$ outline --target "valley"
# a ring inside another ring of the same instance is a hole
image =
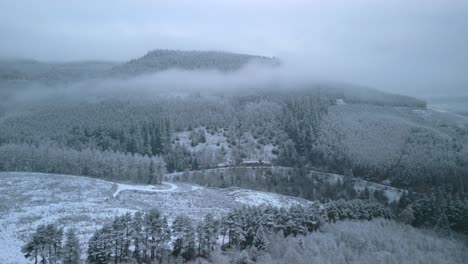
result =
[[[97,62],[51,63],[27,60],[0,60],[0,119],[0,240],[9,242],[0,244],[0,263],[13,264],[47,259],[53,263],[60,254],[44,250],[58,247],[65,231],[81,249],[79,261],[90,263],[198,263],[275,263],[272,258],[293,263],[307,263],[311,259],[328,263],[394,262],[403,263],[407,260],[427,262],[430,255],[437,263],[458,262],[466,256],[460,248],[467,231],[468,204],[466,198],[468,183],[468,119],[461,114],[439,109],[417,98],[380,91],[369,87],[329,81],[308,80],[292,81],[279,58],[211,51],[152,50],[141,57],[124,62]],[[395,247],[385,241],[385,234],[415,247]],[[305,242],[309,247],[322,248],[312,256],[296,244]],[[324,246],[339,253],[331,256]],[[278,246],[287,251],[278,257]],[[365,229],[358,233],[352,230],[355,226]],[[429,246],[421,240],[435,240]],[[409,251],[419,255],[410,259]],[[417,240],[405,235],[408,230]]]

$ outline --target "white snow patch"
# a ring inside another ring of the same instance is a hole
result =
[[[253,191],[242,189],[231,191],[231,195],[235,196],[235,201],[249,206],[253,206],[268,205],[276,207],[290,207],[296,205],[304,205],[304,203],[308,203],[312,204],[314,202],[304,200],[300,200],[299,198],[285,196],[272,193],[261,192]]]
[[[194,191],[201,189],[203,188],[199,186],[191,186],[191,190]]]
[[[342,99],[336,99],[336,105],[345,105],[346,104],[344,100]]]

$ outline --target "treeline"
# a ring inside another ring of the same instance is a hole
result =
[[[167,175],[168,179],[173,181],[192,182],[203,186],[223,188],[232,187],[238,187],[270,192],[299,197],[313,201],[327,202],[331,200],[336,200],[343,199],[347,200],[358,199],[377,202],[387,205],[390,201],[385,194],[385,187],[379,188],[365,188],[361,191],[356,191],[357,180],[352,177],[348,176],[334,178],[335,176],[309,170],[305,168],[273,167],[253,168],[241,166],[237,167],[212,169],[200,171],[187,171],[178,175]]]
[[[468,234],[468,199],[458,192],[453,192],[448,186],[443,186],[434,189],[430,195],[413,193],[404,194],[399,201],[396,207],[393,208],[396,215],[398,215],[402,221],[417,227],[435,228],[439,230],[446,231],[452,230],[464,234]]]
[[[158,121],[145,122],[143,121],[138,124],[131,125],[127,127],[100,128],[90,129],[85,127],[73,126],[70,131],[71,138],[67,139],[66,145],[80,149],[84,147],[92,147],[103,150],[111,150],[143,155],[159,155],[170,152],[171,129],[169,121],[165,120],[156,120]]]
[[[255,263],[262,264],[282,264],[289,263],[293,264],[322,263],[344,263],[351,264],[374,263],[397,263],[402,264],[425,263],[465,263],[468,258],[468,253],[466,249],[466,242],[461,238],[454,236],[442,236],[433,232],[414,228],[389,220],[379,220],[369,221],[344,221],[324,226],[319,232],[297,237],[289,237],[281,240],[275,236],[271,237],[269,246],[264,254],[258,256],[252,251],[240,252],[234,256],[230,255],[218,254],[214,257],[213,263],[221,264],[236,263],[250,263],[255,257]]]
[[[163,174],[165,173],[165,164],[162,158],[155,156],[143,156],[139,154],[134,154],[111,151],[102,151],[88,148],[81,150],[76,150],[57,146],[53,144],[42,144],[37,146],[28,144],[5,144],[0,146],[0,170],[7,171],[25,171],[79,175],[84,175],[112,181],[121,181],[152,184],[161,183]]]
[[[64,233],[63,229],[54,224],[49,224],[47,225],[42,225],[38,226],[34,234],[33,233],[28,242],[22,247],[21,251],[26,259],[32,260],[35,264],[39,262],[44,264],[48,263],[53,264],[57,263],[68,264],[81,264],[81,250],[79,241],[73,229],[68,229],[64,240]]]
[[[235,209],[220,219],[216,219],[210,214],[206,215],[200,223],[194,223],[188,216],[180,215],[175,218],[169,229],[166,218],[156,208],[146,212],[138,212],[133,216],[128,213],[115,219],[96,232],[89,242],[88,263],[125,263],[133,261],[140,263],[172,263],[181,258],[186,261],[192,260],[198,257],[209,258],[213,252],[221,250],[239,252],[246,249],[254,248],[259,251],[265,250],[269,244],[268,237],[272,234],[278,233],[283,237],[304,235],[317,231],[320,226],[327,222],[333,222],[347,219],[368,220],[375,218],[392,218],[391,212],[380,204],[365,204],[360,201],[340,202],[336,205],[330,204],[321,209],[317,204],[306,207],[277,208],[269,206],[253,207],[247,207]]]
[[[446,230],[455,223],[451,220],[456,212],[462,214],[467,212],[466,200],[464,206],[449,203],[443,206],[435,204],[442,201],[434,197],[430,198],[420,197],[418,202],[409,204],[410,196],[405,196],[394,210],[377,203],[371,203],[360,200],[346,201],[342,199],[320,205],[314,204],[307,206],[295,206],[288,208],[280,208],[268,206],[246,207],[234,209],[218,220],[210,214],[206,215],[203,220],[196,222],[184,215],[177,216],[172,223],[157,209],[118,216],[95,232],[88,242],[86,263],[178,263],[203,258],[217,263],[221,256],[230,256],[234,259],[245,262],[263,260],[271,254],[272,244],[281,244],[281,241],[289,241],[293,238],[302,238],[322,234],[315,232],[326,224],[350,220],[368,221],[376,218],[395,219],[406,224],[412,224],[417,227],[435,227],[439,230],[443,230],[444,221],[429,213],[445,207],[456,208],[448,218],[450,225],[445,226]],[[63,245],[63,229],[52,224],[39,226],[36,231],[22,248],[23,255],[32,261],[46,263],[81,263],[75,261],[80,251],[78,242],[71,228]],[[459,228],[468,222],[458,219]],[[383,227],[380,223],[373,233]]]
[[[80,150],[87,148],[97,149],[103,151],[109,150],[144,155],[158,155],[168,152],[170,148],[171,137],[173,132],[170,121],[161,109],[158,103],[151,101],[145,101],[138,103],[133,100],[118,99],[109,99],[96,102],[84,102],[61,99],[51,99],[50,105],[33,104],[30,111],[9,117],[2,121],[0,125],[0,143],[28,143],[39,144],[45,141],[52,141],[58,145]]]
[[[261,252],[267,249],[269,242],[269,237],[273,234],[280,234],[282,238],[301,236],[317,231],[324,223],[349,219],[364,220],[370,220],[374,218],[392,218],[391,212],[380,204],[368,204],[355,200],[347,202],[343,201],[330,203],[323,207],[313,204],[307,207],[297,206],[289,208],[278,208],[269,206],[251,207],[245,207],[233,210],[223,217],[219,219],[214,218],[211,214],[207,214],[202,221],[197,223],[187,216],[183,215],[176,216],[170,227],[166,216],[155,208],[145,212],[128,213],[118,216],[95,232],[88,242],[87,257],[87,263],[178,263],[182,260],[189,261],[199,257],[209,259],[213,252],[225,251],[238,252],[248,249]],[[22,250],[26,258],[33,260],[41,258],[49,263],[54,263],[64,256],[61,244],[63,231],[52,224],[47,226],[39,226]]]

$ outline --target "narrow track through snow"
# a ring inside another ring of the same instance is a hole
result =
[[[131,191],[152,192],[172,192],[177,190],[178,186],[172,183],[167,182],[163,182],[163,185],[169,185],[169,188],[165,189],[161,189],[157,188],[153,185],[134,185],[128,184],[116,183],[117,187],[117,190],[113,193],[113,197],[116,198],[119,194],[120,192],[129,190]]]

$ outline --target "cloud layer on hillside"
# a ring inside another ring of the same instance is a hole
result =
[[[20,1],[1,1],[0,6],[0,33],[2,37],[0,44],[0,57],[24,57],[52,61],[96,59],[123,61],[140,56],[150,49],[160,48],[183,49],[214,49],[281,57],[315,74],[338,80],[373,86],[384,90],[415,95],[463,93],[468,85],[468,78],[465,72],[468,67],[468,51],[466,44],[468,37],[468,3],[464,1],[405,1],[401,0],[385,1],[360,0],[356,1],[332,0],[294,1],[238,0],[216,1],[212,0],[190,1],[93,1],[89,0],[75,1]]]

